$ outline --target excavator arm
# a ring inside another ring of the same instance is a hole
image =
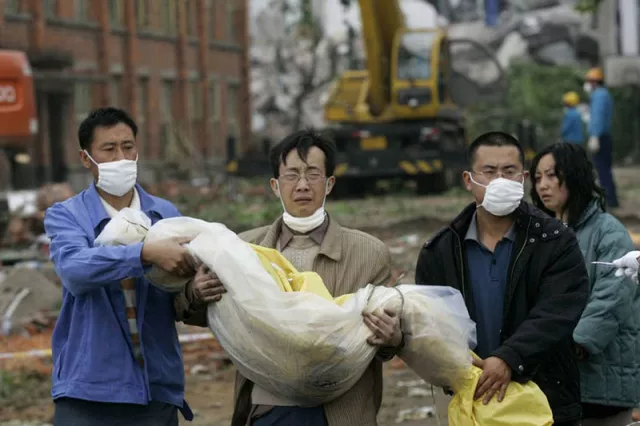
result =
[[[369,81],[368,103],[371,114],[375,116],[382,114],[389,104],[391,99],[391,72],[392,56],[394,49],[394,41],[397,35],[405,26],[403,13],[397,0],[359,0],[363,36],[367,60],[367,66]]]

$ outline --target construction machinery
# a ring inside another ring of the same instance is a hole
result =
[[[10,187],[15,186],[17,173],[20,167],[30,162],[29,150],[38,133],[38,121],[32,70],[27,57],[23,51],[4,50],[0,49],[0,166],[5,160],[9,172],[7,177],[0,173],[0,183]],[[1,182],[4,176],[10,182]]]
[[[466,148],[468,139],[462,107],[486,99],[483,94],[495,96],[505,92],[504,73],[490,51],[471,40],[451,40],[444,29],[437,28],[423,29],[406,28],[399,0],[359,0],[363,37],[367,60],[366,69],[346,71],[336,81],[325,105],[325,120],[339,150],[336,175],[349,182],[349,189],[365,190],[381,178],[398,178],[415,180],[419,192],[439,192],[457,184],[460,178],[460,172],[466,165]],[[473,69],[465,68],[463,63],[456,67],[456,59],[471,57],[477,66],[480,55],[497,70],[489,82],[473,81]],[[350,0],[342,0],[343,4],[348,4]]]
[[[416,29],[407,27],[399,0],[357,0],[360,10],[366,62],[364,69],[344,71],[334,82],[324,107],[325,130],[335,141],[338,149],[336,175],[341,183],[339,187],[353,193],[362,193],[373,187],[379,179],[415,180],[419,192],[439,192],[457,184],[466,165],[466,148],[468,141],[465,118],[462,108],[473,104],[500,101],[506,92],[506,80],[504,71],[491,51],[483,45],[468,39],[450,40],[445,29],[437,28]],[[266,162],[266,154],[229,159],[227,170],[231,173],[245,176],[267,171],[269,167],[261,167],[260,162]],[[340,0],[346,6],[356,0]]]

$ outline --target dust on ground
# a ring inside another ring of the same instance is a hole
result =
[[[404,273],[400,283],[411,283],[414,277],[414,269],[420,247],[429,237],[454,216],[469,199],[463,192],[455,191],[444,196],[420,197],[409,196],[355,201],[347,205],[341,204],[340,220],[346,225],[363,229],[377,236],[390,246],[396,277]],[[221,359],[214,341],[184,343],[186,382],[186,398],[196,415],[192,423],[181,421],[182,425],[205,426],[225,426],[230,424],[232,405],[235,370]],[[430,386],[420,383],[420,379],[398,360],[386,363],[384,373],[385,383],[383,403],[378,419],[380,426],[389,426],[397,424],[434,426],[447,424],[446,417],[448,398],[441,390],[436,388],[432,395]],[[22,372],[10,369],[0,360],[0,426],[41,425],[52,422],[53,408],[49,393],[50,389],[49,375],[36,368],[28,368]],[[631,232],[640,234],[640,184],[636,168],[616,169],[616,176],[622,207],[612,212],[625,223]],[[203,329],[181,326],[181,332],[202,332]],[[0,351],[20,349],[3,346],[0,337]],[[392,204],[393,215],[385,205]],[[434,405],[436,416],[429,416]],[[399,414],[404,413],[405,420],[399,419]],[[406,411],[414,410],[413,416]]]

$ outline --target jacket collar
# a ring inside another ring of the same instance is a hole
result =
[[[92,183],[88,189],[84,192],[83,200],[89,214],[92,228],[95,230],[106,220],[111,220],[101,201],[100,196],[94,183]],[[153,197],[143,190],[139,183],[135,186],[139,196],[142,211],[149,216],[156,215],[160,218],[162,218],[162,214],[157,209],[156,203]]]
[[[540,230],[542,233],[542,227],[540,223],[543,217],[538,217],[541,213],[540,211],[523,200],[513,214],[516,218],[513,229],[516,233],[520,230],[526,230],[534,219],[538,219],[537,226],[534,226],[534,230]],[[451,223],[449,227],[461,237],[465,236],[468,230],[474,215],[477,209],[476,203],[474,202],[468,205]]]
[[[329,214],[328,217],[329,223],[320,247],[319,253],[337,262],[341,260],[342,256],[342,244],[341,237],[343,229]],[[259,244],[264,247],[275,248],[283,226],[282,216],[280,217],[270,225],[263,239]]]
[[[588,205],[584,212],[583,212],[575,226],[576,229],[580,228],[586,224],[592,217],[598,213],[602,212],[602,210],[597,199],[595,197]]]

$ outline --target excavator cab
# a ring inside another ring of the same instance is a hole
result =
[[[27,165],[30,161],[29,150],[38,133],[38,125],[37,110],[35,100],[35,93],[32,70],[25,52],[0,49],[0,152],[8,162],[10,186],[18,186],[23,180],[19,177],[29,173]],[[0,157],[0,165],[3,161]]]
[[[37,112],[35,102],[35,94],[31,67],[24,52],[8,50],[0,50],[0,149],[7,148],[18,150],[26,150],[33,137],[37,134],[38,128]]]
[[[437,114],[441,106],[450,103],[447,88],[447,82],[450,73],[448,67],[449,66],[446,35],[443,31],[435,29],[415,30],[404,30],[396,37],[395,44],[392,54],[392,107],[396,115],[401,118],[409,118],[417,116],[432,116]]]

